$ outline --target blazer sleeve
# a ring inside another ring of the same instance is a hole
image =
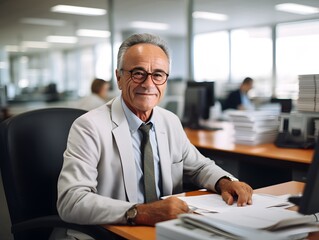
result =
[[[135,203],[125,202],[125,192],[121,200],[108,196],[104,196],[98,192],[98,180],[102,181],[99,175],[98,168],[102,165],[100,161],[100,155],[103,150],[99,140],[101,134],[106,134],[105,131],[101,133],[92,120],[92,112],[82,116],[76,120],[70,130],[68,141],[67,148],[64,154],[64,163],[58,181],[58,192],[57,209],[60,216],[64,221],[82,224],[97,224],[126,223],[124,213]],[[115,185],[110,180],[108,185]],[[106,181],[105,187],[108,188]],[[109,155],[111,159],[113,155]]]

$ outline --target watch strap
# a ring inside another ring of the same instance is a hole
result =
[[[135,204],[126,211],[125,215],[127,223],[127,224],[131,225],[135,225],[135,218],[137,214],[137,205],[139,204]]]

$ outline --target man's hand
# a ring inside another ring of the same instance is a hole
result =
[[[137,225],[148,225],[153,226],[158,222],[164,221],[177,218],[177,215],[189,212],[189,209],[187,204],[183,201],[176,197],[170,197],[163,200],[157,201],[152,203],[137,205],[137,215],[134,220]]]
[[[237,198],[237,206],[241,206],[250,205],[252,204],[252,197],[253,189],[247,184],[243,182],[237,181],[231,181],[227,178],[223,178],[218,181],[218,185],[220,189],[222,198],[228,205],[232,205]]]

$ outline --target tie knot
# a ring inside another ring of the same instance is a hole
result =
[[[142,131],[143,134],[147,134],[148,135],[150,130],[152,126],[152,123],[147,123],[149,124],[140,124],[142,125],[138,128]]]

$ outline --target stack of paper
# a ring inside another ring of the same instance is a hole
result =
[[[271,111],[243,111],[236,110],[228,112],[230,119],[233,123],[235,132],[234,139],[235,139],[235,143],[239,144],[250,145],[256,145],[264,143],[271,143],[275,140],[278,133],[279,123],[279,113]]]
[[[288,200],[288,195],[277,196],[265,194],[253,194],[253,204],[238,208],[236,203],[230,206],[225,203],[220,195],[214,194],[205,194],[205,195],[182,197],[178,197],[182,200],[186,202],[191,209],[195,209],[196,214],[185,214],[179,215],[179,220],[173,220],[162,223],[156,224],[157,234],[157,239],[164,240],[186,239],[190,240],[201,239],[221,239],[270,240],[288,240],[305,239],[309,233],[319,231],[318,220],[314,215],[303,215],[295,211],[284,209],[293,205]]]
[[[243,211],[240,207],[238,210],[225,213],[218,213],[208,216],[204,216],[192,214],[184,214],[179,216],[182,222],[183,222],[194,227],[204,229],[213,233],[227,237],[224,239],[291,239],[305,239],[310,232],[315,232],[319,230],[318,226],[315,219],[312,215],[302,215],[293,211],[282,209],[261,209],[257,208],[252,211],[247,210]]]
[[[248,228],[231,224],[227,222],[217,221],[213,221],[202,216],[193,214],[191,215],[180,215],[180,218],[162,222],[156,224],[156,240],[181,240],[179,239],[188,240],[234,240],[295,240],[299,239],[300,234],[298,234],[298,238],[295,238],[296,234],[284,235],[280,234],[280,235],[272,232],[263,230]],[[308,234],[302,234],[303,240]]]
[[[299,75],[299,96],[297,104],[297,110],[299,111],[314,112],[319,112],[319,76],[318,74],[315,74],[311,75]]]

